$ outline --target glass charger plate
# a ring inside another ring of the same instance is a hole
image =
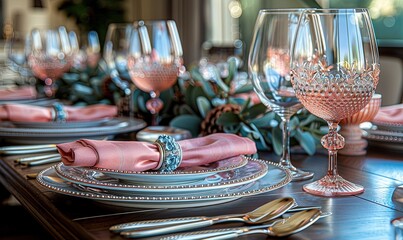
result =
[[[155,185],[168,185],[192,182],[203,179],[214,174],[225,171],[232,170],[239,168],[247,164],[248,158],[242,156],[240,162],[238,158],[232,158],[219,161],[206,165],[202,166],[198,166],[182,168],[179,168],[172,172],[160,172],[156,171],[142,172],[138,172],[124,171],[114,170],[99,168],[93,168],[96,170],[101,172],[105,175],[114,178],[119,179],[128,183]]]
[[[77,128],[53,129],[20,128],[12,128],[8,126],[6,122],[0,124],[0,136],[6,141],[10,143],[25,144],[53,144],[77,140],[81,138],[100,139],[108,138],[118,134],[136,131],[145,127],[146,123],[142,120],[138,119],[118,118],[114,118],[113,120],[105,122],[102,126],[94,127]]]
[[[133,194],[129,195],[121,194],[111,194],[94,192],[89,188],[77,188],[72,184],[61,179],[56,175],[55,165],[40,172],[37,177],[37,181],[43,186],[55,192],[66,195],[89,199],[101,202],[105,204],[120,206],[144,208],[178,208],[204,206],[232,201],[243,197],[250,196],[274,190],[284,186],[290,182],[292,178],[289,170],[285,169],[276,163],[269,162],[265,162],[268,166],[268,172],[262,179],[245,184],[237,186],[213,190],[207,192],[190,194],[188,193],[179,193],[174,196],[161,196],[140,194]]]
[[[62,164],[58,164],[55,168],[56,173],[63,179],[66,181],[90,187],[97,188],[109,191],[110,193],[119,192],[125,192],[126,194],[142,192],[145,193],[155,193],[159,194],[163,193],[168,194],[176,194],[180,192],[191,192],[212,190],[217,189],[237,186],[258,180],[266,174],[268,170],[267,164],[260,160],[250,159],[246,165],[237,169],[220,172],[206,177],[197,181],[187,184],[180,184],[174,183],[171,185],[140,185],[126,184],[121,182],[117,179],[106,176],[102,172],[86,168],[76,167],[67,167]]]
[[[75,129],[76,128],[84,128],[91,127],[104,126],[109,121],[114,120],[111,118],[102,118],[104,119],[100,119],[91,121],[81,121],[59,122],[10,122],[10,123],[19,128],[29,128],[33,129],[37,128],[42,129],[51,129],[56,128],[60,129],[71,128]]]

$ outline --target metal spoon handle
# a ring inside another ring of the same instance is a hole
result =
[[[204,238],[204,239],[213,240],[233,239],[234,239],[242,235],[256,234],[260,233],[263,234],[267,234],[268,230],[266,229],[255,229],[257,230],[252,230],[250,231],[246,230],[238,232],[234,232],[226,234],[224,234],[216,236]]]
[[[186,223],[204,220],[207,217],[201,216],[197,216],[199,217],[193,217],[173,218],[165,219],[151,220],[139,221],[120,224],[114,225],[109,228],[110,231],[117,233],[119,233],[123,231],[136,230],[144,228],[155,228],[163,226],[173,225]]]
[[[249,230],[261,228],[266,228],[272,226],[277,223],[285,220],[283,219],[277,219],[267,224],[251,226],[247,228],[246,227],[230,228],[207,230],[193,232],[189,232],[180,234],[174,234],[170,235],[160,238],[160,240],[175,240],[179,239],[184,240],[193,240],[209,238],[228,234],[239,233],[243,232],[246,228],[249,232]]]
[[[137,221],[120,224],[114,225],[109,228],[110,231],[117,233],[123,232],[124,231],[141,230],[149,228],[156,228],[163,227],[171,225],[177,225],[206,220],[219,217],[219,218],[222,216],[211,217],[201,216],[198,216],[194,217],[173,218],[161,219],[153,220]],[[235,214],[233,215],[225,215],[227,216],[236,217],[240,217],[244,215],[245,214]]]
[[[151,228],[142,230],[122,232],[120,234],[125,237],[130,238],[137,238],[148,237],[167,234],[184,231],[191,230],[203,227],[205,227],[213,225],[216,220],[217,219],[208,219],[206,220],[198,221],[177,225],[171,225],[163,227],[157,228]]]

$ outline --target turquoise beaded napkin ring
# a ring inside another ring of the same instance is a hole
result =
[[[155,142],[159,150],[160,154],[160,158],[158,166],[153,170],[157,170],[161,172],[171,172],[178,168],[182,160],[182,150],[180,146],[172,136],[166,135],[160,135],[156,141]]]
[[[53,109],[52,114],[52,118],[54,122],[66,122],[67,118],[67,113],[64,109],[63,105],[60,103],[55,103],[52,105]]]

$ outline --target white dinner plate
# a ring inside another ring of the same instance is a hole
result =
[[[93,190],[92,188],[83,186],[79,188],[75,187],[72,183],[65,181],[58,177],[55,170],[55,165],[40,172],[37,177],[37,181],[43,186],[55,192],[66,195],[89,199],[112,205],[143,208],[179,208],[204,206],[232,201],[243,197],[250,196],[274,190],[284,186],[290,182],[292,177],[289,171],[276,163],[266,162],[268,165],[268,173],[261,179],[241,185],[202,192],[189,194],[189,192],[179,193],[174,196],[156,195],[149,195],[142,193],[126,195],[127,194],[115,194],[101,193]]]
[[[141,172],[126,171],[106,169],[102,168],[94,168],[94,169],[103,173],[103,174],[113,178],[119,179],[128,183],[140,184],[157,185],[166,185],[179,184],[197,181],[205,178],[214,174],[225,171],[232,170],[239,168],[247,164],[248,161],[246,157],[242,156],[241,158],[231,158],[218,161],[206,165],[200,166],[181,167],[172,172],[147,171]]]
[[[118,192],[125,192],[125,194],[136,193],[140,192],[152,194],[175,194],[185,192],[197,192],[237,186],[258,180],[266,174],[268,170],[267,164],[260,160],[252,159],[244,166],[233,170],[230,170],[213,174],[204,178],[188,184],[177,184],[176,182],[171,185],[167,185],[129,184],[122,182],[117,179],[106,176],[101,171],[80,167],[69,167],[59,163],[55,168],[56,173],[63,179],[66,181],[94,188],[105,190],[111,193]]]

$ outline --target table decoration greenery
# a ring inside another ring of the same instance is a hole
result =
[[[194,137],[219,132],[232,133],[247,137],[255,141],[259,150],[268,150],[280,154],[282,150],[280,119],[276,114],[268,110],[266,106],[259,101],[254,93],[247,74],[238,70],[239,60],[234,57],[224,63],[214,64],[202,59],[199,65],[193,66],[184,74],[178,77],[178,83],[170,89],[161,93],[161,99],[166,103],[160,114],[160,124],[186,129],[190,131]],[[96,68],[73,69],[56,82],[58,86],[56,97],[70,102],[74,105],[83,105],[99,103],[114,104],[119,106],[120,114],[129,116],[130,103],[134,117],[143,119],[150,123],[151,115],[146,108],[145,104],[150,95],[132,86],[133,94],[128,98],[118,86],[108,76],[108,71],[102,59]],[[291,146],[300,146],[308,155],[313,155],[321,138],[325,133],[322,127],[326,126],[325,122],[305,110],[301,110],[290,120],[291,132]],[[132,84],[126,72],[121,72],[120,78],[128,84]],[[42,81],[37,81],[39,89]]]

